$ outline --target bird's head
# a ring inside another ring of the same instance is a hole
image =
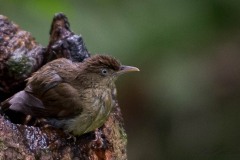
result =
[[[112,81],[112,82],[120,75],[131,72],[135,71],[139,71],[139,69],[135,67],[131,66],[121,65],[119,61],[112,57],[104,55],[95,55],[91,57],[84,60],[82,64],[84,74],[90,76],[88,77],[94,81],[99,82],[99,81],[108,83]]]

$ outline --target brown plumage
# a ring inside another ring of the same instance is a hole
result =
[[[50,124],[58,128],[62,128],[67,132],[71,132],[75,135],[79,135],[93,130],[101,126],[106,120],[114,104],[113,96],[116,94],[115,81],[120,74],[132,71],[140,71],[135,67],[121,65],[116,59],[109,56],[100,55],[96,55],[86,59],[81,63],[75,63],[65,58],[61,58],[48,63],[30,77],[25,90],[18,93],[2,103],[2,109],[8,109],[24,113],[24,114],[36,117],[46,118]]]

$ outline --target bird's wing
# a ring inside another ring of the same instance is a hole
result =
[[[43,104],[43,107],[35,107],[31,108],[31,112],[32,111],[34,116],[40,117],[44,117],[59,118],[71,117],[78,114],[82,111],[81,102],[78,95],[78,91],[69,84],[67,83],[59,83],[59,84],[49,89],[42,95],[40,99]]]
[[[16,94],[10,98],[3,102],[1,106],[3,110],[8,108],[12,110],[17,111],[37,117],[41,117],[62,118],[71,117],[75,115],[80,113],[82,110],[81,106],[81,102],[77,99],[76,94],[77,94],[77,90],[75,89],[67,83],[59,83],[58,85],[49,89],[45,92],[41,98],[36,98],[33,94],[26,91],[21,91]]]
[[[2,104],[3,108],[9,107],[10,109],[18,111],[38,117],[43,117],[60,118],[69,117],[73,116],[77,114],[82,110],[81,106],[81,102],[79,101],[78,91],[68,83],[67,84],[64,80],[54,68],[50,66],[48,66],[38,71],[30,78],[28,80],[27,86],[24,91],[19,92],[4,102]]]
[[[51,67],[50,66],[46,66],[33,74],[32,77],[28,78],[28,82],[26,87],[25,90],[27,92],[32,93],[38,97],[40,97],[47,91],[52,88],[53,88],[58,85],[58,84],[63,82],[62,76],[61,78],[58,73]]]

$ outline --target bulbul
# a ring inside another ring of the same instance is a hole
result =
[[[115,59],[109,56],[101,55],[96,55],[86,59],[81,63],[73,62],[64,58],[57,59],[44,65],[41,69],[36,72],[29,78],[25,89],[17,93],[13,96],[2,103],[1,106],[3,110],[9,109],[39,118],[45,118],[49,124],[55,127],[61,128],[66,132],[76,135],[80,135],[94,130],[102,126],[107,119],[115,103],[114,98],[116,92],[115,81],[119,75],[134,71],[139,71],[139,69],[135,67],[122,65]]]

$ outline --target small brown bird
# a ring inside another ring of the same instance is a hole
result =
[[[48,63],[32,75],[28,80],[27,86],[24,90],[17,93],[13,96],[2,103],[2,109],[8,109],[24,113],[24,114],[39,118],[45,118],[49,124],[57,128],[61,128],[66,132],[72,133],[75,135],[80,135],[94,130],[102,126],[107,119],[111,110],[114,105],[114,97],[116,94],[115,80],[119,75],[133,71],[139,71],[139,69],[135,67],[122,65],[115,59],[109,56],[101,55],[96,55],[86,59],[81,63],[76,63],[64,58],[61,58]]]

